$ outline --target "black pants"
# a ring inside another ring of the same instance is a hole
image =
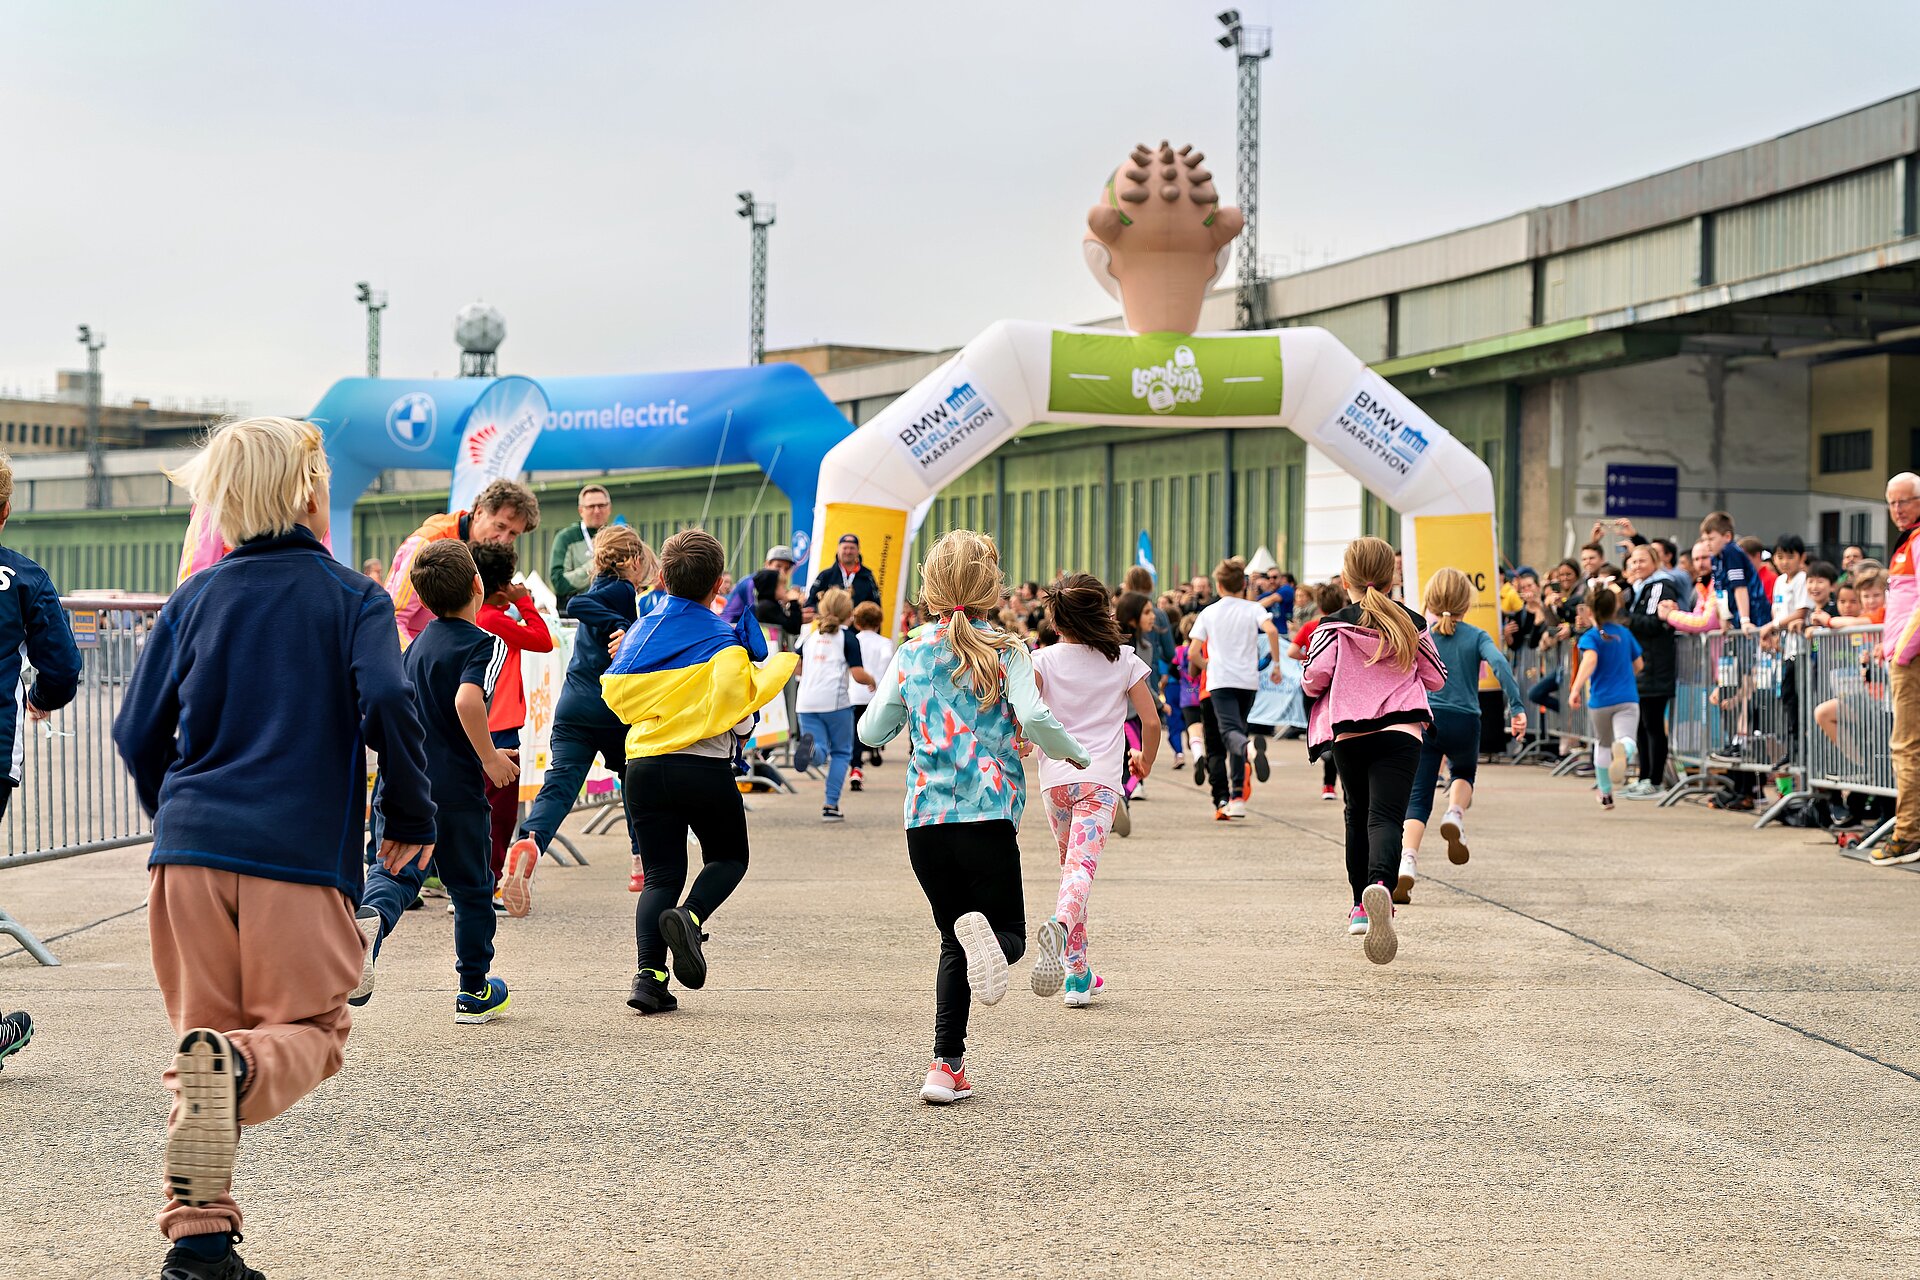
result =
[[[941,941],[936,987],[934,1057],[957,1058],[964,1054],[971,999],[965,954],[952,931],[956,918],[973,911],[986,916],[1009,963],[1018,960],[1025,950],[1026,927],[1016,827],[1006,819],[909,827],[906,833],[910,862],[928,900]]]
[[[1665,717],[1673,695],[1643,695],[1639,696],[1640,714],[1636,744],[1639,757],[1639,777],[1657,788],[1664,787],[1669,753],[1669,732]]]
[[[1332,787],[1336,785],[1337,779],[1337,765],[1333,753],[1329,752],[1322,759],[1323,773],[1323,787]]]
[[[1254,691],[1232,688],[1212,690],[1203,704],[1207,709],[1206,735],[1209,777],[1213,801],[1217,807],[1234,798],[1243,798],[1247,761],[1248,719],[1255,696]]]
[[[748,869],[748,838],[743,804],[735,783],[731,760],[682,754],[635,758],[628,762],[624,788],[625,803],[645,870],[645,886],[636,906],[635,930],[639,969],[664,969],[667,950],[657,927],[660,915],[682,904],[704,923],[738,886]],[[680,897],[688,876],[687,838],[689,827],[701,842],[703,866],[683,904]]]
[[[1421,740],[1398,730],[1384,730],[1334,742],[1332,750],[1344,788],[1347,869],[1355,905],[1359,904],[1362,891],[1372,883],[1396,884],[1409,797],[1421,754]]]
[[[462,992],[484,991],[491,967],[497,922],[492,902],[491,817],[488,808],[452,809],[441,807],[435,817],[436,839],[431,868],[441,879],[454,908],[454,940],[456,967]],[[411,865],[396,875],[378,861],[368,870],[361,905],[374,909],[381,917],[380,938],[390,935],[418,895],[430,868]]]

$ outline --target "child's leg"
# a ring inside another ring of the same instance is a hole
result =
[[[645,867],[646,885],[636,904],[635,927],[638,970],[665,974],[666,947],[658,928],[660,914],[677,906],[686,881],[688,824],[673,792],[675,781],[670,778],[666,762],[674,757],[657,756],[632,759],[628,764],[623,790],[626,807]]]
[[[492,903],[493,879],[489,865],[490,813],[485,810],[442,810],[436,816],[437,838],[434,861],[454,907],[454,938],[461,992],[484,991],[491,971],[497,920]]]
[[[829,806],[838,806],[851,760],[855,723],[853,710],[849,709],[813,714],[820,728],[816,735],[826,748],[828,759],[828,768],[825,784],[824,803]]]
[[[521,833],[534,839],[543,854],[576,802],[593,761],[600,751],[603,732],[590,725],[576,723],[569,719],[557,719],[552,728],[549,765],[544,781],[521,827]],[[607,757],[610,764],[620,756],[617,751]],[[624,740],[624,728],[619,736]]]
[[[1367,832],[1372,776],[1369,768],[1371,757],[1367,745],[1374,734],[1333,743],[1332,750],[1338,761],[1338,772],[1344,784],[1345,858],[1354,905],[1359,905],[1361,894],[1367,884],[1367,873],[1370,855]]]
[[[1211,699],[1227,758],[1230,798],[1245,798],[1245,778],[1250,737],[1248,721],[1254,695],[1252,690],[1223,689],[1215,691]]]
[[[954,935],[953,924],[963,913],[984,913],[1008,962],[1016,961],[1025,951],[1025,923],[1016,832],[1010,822],[949,823],[907,829],[909,859],[928,899],[942,941],[937,979],[934,1056],[957,1064],[964,1054],[971,999],[965,952]]]
[[[1328,752],[1322,759],[1323,777],[1323,787],[1332,787],[1336,785],[1338,776],[1335,757],[1332,752]]]
[[[607,768],[618,776],[621,782],[623,796],[623,806],[630,843],[630,854],[634,861],[635,871],[641,868],[639,844],[632,817],[631,807],[624,804],[624,792],[628,763],[625,752],[626,726],[596,729],[591,739],[595,753],[604,763]]]
[[[1209,696],[1201,703],[1202,711],[1203,735],[1208,763],[1208,775],[1212,800],[1216,808],[1224,805],[1230,797],[1229,782],[1230,777],[1226,750],[1221,734],[1213,697]]]
[[[389,872],[383,864],[377,862],[367,870],[361,906],[374,910],[380,916],[381,924],[375,946],[376,953],[384,940],[397,926],[408,906],[416,900],[428,873],[427,866],[410,864],[398,872]]]
[[[1064,867],[1066,862],[1073,818],[1073,796],[1075,788],[1072,784],[1046,788],[1042,793],[1050,829],[1056,843],[1060,865]]]
[[[1420,761],[1422,742],[1409,734],[1388,730],[1366,736],[1380,741],[1374,744],[1369,768],[1366,842],[1369,852],[1364,884],[1383,883],[1391,887],[1396,883],[1400,859],[1400,845],[1414,779]]]
[[[1109,788],[1091,782],[1052,790],[1068,792],[1071,807],[1061,881],[1054,917],[1067,929],[1066,966],[1069,973],[1082,976],[1088,972],[1086,923],[1088,902],[1097,866],[1120,798]]]
[[[734,783],[731,762],[699,760],[697,765],[716,767],[676,771],[690,826],[700,840],[703,865],[682,905],[703,923],[728,899],[742,881],[748,869],[749,849],[743,799]]]
[[[1406,819],[1403,825],[1402,846],[1418,854],[1432,812],[1433,798],[1440,763],[1443,756],[1442,746],[1437,733],[1429,733],[1421,740],[1418,760],[1406,806]]]

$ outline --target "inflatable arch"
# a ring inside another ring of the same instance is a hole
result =
[[[1497,635],[1494,482],[1486,464],[1323,329],[1303,327],[1217,334],[1143,333],[1001,321],[826,454],[821,468],[812,537],[821,568],[831,559],[840,534],[857,532],[894,618],[904,597],[910,548],[909,513],[1029,424],[1041,421],[1104,425],[1290,428],[1402,514],[1409,602],[1434,569],[1449,565],[1465,570],[1480,588],[1474,621]]]
[[[383,468],[443,469],[455,472],[457,488],[464,468],[460,447],[476,407],[503,406],[502,432],[539,425],[524,462],[501,470],[626,470],[754,463],[788,497],[797,516],[815,506],[815,486],[824,454],[853,428],[803,368],[773,363],[742,369],[603,377],[420,379],[343,379],[328,390],[308,418],[321,428],[332,471],[330,509],[336,557],[356,564],[351,513],[356,500]]]

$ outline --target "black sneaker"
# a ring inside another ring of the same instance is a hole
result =
[[[686,908],[671,908],[661,913],[658,923],[661,934],[672,955],[672,969],[683,985],[693,990],[701,989],[706,981],[707,967],[701,943],[707,938]]]
[[[627,1005],[643,1015],[672,1012],[678,1009],[678,999],[671,992],[666,982],[646,972],[640,972],[635,975]]]
[[[209,1261],[176,1244],[168,1252],[163,1262],[161,1280],[267,1280],[263,1273],[246,1265],[237,1252],[230,1248],[219,1260]],[[236,1243],[243,1238],[236,1233],[232,1238]]]
[[[33,1034],[33,1025],[30,1017],[24,1010],[0,1017],[0,1066],[4,1065],[5,1059],[25,1048],[31,1041]]]
[[[1203,754],[1196,753],[1193,758],[1194,785],[1205,785],[1207,781],[1207,757]]]
[[[812,734],[802,733],[796,738],[792,756],[792,766],[796,772],[806,772],[815,759],[815,744]]]
[[[821,818],[823,822],[839,822],[844,820],[844,815],[837,806],[827,805],[822,808]]]
[[[1267,755],[1267,736],[1257,735],[1253,738],[1254,750],[1253,767],[1257,780],[1263,783],[1270,780],[1271,769]]]

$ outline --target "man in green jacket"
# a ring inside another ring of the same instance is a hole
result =
[[[578,505],[581,522],[561,529],[552,543],[549,581],[557,597],[559,610],[563,615],[568,599],[590,586],[592,571],[592,543],[594,535],[609,522],[611,511],[610,495],[602,485],[590,484],[579,490]]]

